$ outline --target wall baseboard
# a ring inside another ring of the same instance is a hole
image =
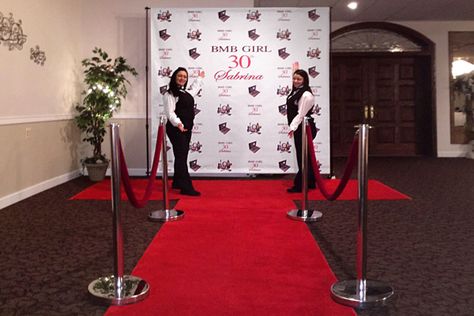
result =
[[[81,175],[80,170],[76,170],[69,173],[65,174],[59,176],[42,182],[29,187],[6,196],[0,198],[0,210],[4,208],[34,195],[51,188],[71,180],[80,176]]]
[[[463,151],[439,151],[437,157],[442,158],[459,158],[466,157],[468,153],[469,152]]]

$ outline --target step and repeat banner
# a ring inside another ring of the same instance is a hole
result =
[[[189,169],[191,174],[230,174],[295,173],[297,169],[294,141],[287,136],[289,130],[286,115],[286,98],[292,88],[292,65],[296,62],[308,72],[315,99],[314,117],[318,131],[314,143],[321,171],[328,174],[330,169],[329,106],[329,40],[330,28],[329,7],[313,8],[204,8],[194,9],[172,8],[156,8],[151,10],[151,64],[152,144],[155,144],[159,117],[164,113],[162,95],[166,91],[172,72],[179,66],[187,68],[189,74],[188,88],[197,77],[200,71],[204,71],[203,87],[195,98],[195,121],[189,155]],[[168,150],[169,169],[173,167],[172,150]]]

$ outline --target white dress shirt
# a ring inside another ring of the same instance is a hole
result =
[[[291,122],[289,127],[292,132],[296,131],[298,127],[301,123],[309,111],[311,111],[314,106],[314,103],[315,99],[313,94],[308,91],[305,91],[302,95],[298,102],[298,112],[297,114]]]
[[[176,108],[176,104],[180,96],[176,97],[171,93],[168,90],[163,96],[164,111],[167,118],[173,126],[177,127],[178,125],[182,123],[178,116],[177,116],[175,112]],[[201,89],[203,85],[202,78],[198,77],[191,85],[186,91],[195,97]]]

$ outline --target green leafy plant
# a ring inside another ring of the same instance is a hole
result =
[[[84,97],[82,103],[75,106],[78,114],[75,118],[76,125],[86,134],[83,140],[89,143],[93,146],[93,156],[84,159],[83,163],[92,163],[107,162],[108,160],[102,152],[102,145],[106,131],[106,124],[116,110],[120,108],[122,101],[127,96],[127,84],[131,84],[125,76],[127,73],[137,77],[138,74],[135,69],[129,65],[124,57],[118,57],[113,60],[109,56],[104,50],[97,47],[93,49],[94,56],[81,61],[84,68],[84,82],[86,87],[82,94]]]

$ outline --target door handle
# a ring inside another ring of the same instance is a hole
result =
[[[373,105],[371,105],[370,108],[370,119],[373,119],[375,115],[375,109]]]

